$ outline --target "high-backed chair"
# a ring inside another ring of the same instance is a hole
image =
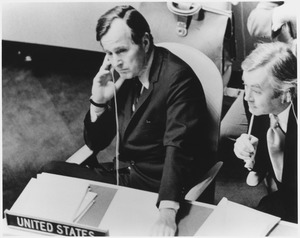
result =
[[[167,42],[158,44],[158,45],[168,49],[173,53],[185,61],[193,70],[202,84],[206,99],[209,116],[210,118],[208,126],[210,132],[208,140],[210,143],[212,151],[215,152],[215,157],[217,153],[219,139],[220,121],[222,108],[223,96],[223,87],[222,78],[217,68],[213,62],[203,53],[197,50],[192,47],[178,43]]]
[[[222,108],[223,94],[223,87],[222,78],[217,68],[213,62],[204,54],[198,50],[190,46],[185,45],[178,43],[165,42],[167,43],[161,43],[157,45],[168,49],[187,63],[193,70],[201,82],[205,94],[207,105],[209,117],[209,124],[205,126],[209,129],[209,135],[207,139],[211,148],[212,154],[208,156],[212,156],[212,160],[217,160],[217,155],[219,139],[219,135],[221,112]],[[93,153],[87,146],[84,146],[66,161],[80,164],[83,163],[87,163],[87,158],[93,155]],[[189,196],[189,200],[197,200],[198,192]],[[220,164],[218,164],[217,169],[220,170]],[[206,174],[203,179],[207,178]]]
[[[211,148],[212,153],[211,155],[213,160],[217,161],[217,156],[219,140],[220,128],[220,122],[222,109],[223,95],[223,85],[222,78],[216,66],[206,55],[190,46],[180,44],[176,43],[167,42],[158,44],[158,46],[164,47],[168,49],[173,53],[185,61],[193,70],[196,74],[202,85],[205,94],[209,117],[209,124],[205,126],[209,127],[209,135],[207,139]],[[198,200],[200,196],[207,186],[211,183],[222,166],[223,162],[219,162],[214,165],[208,173],[204,175],[199,184],[192,188],[186,195],[185,199],[193,201]],[[213,193],[213,187],[212,190]]]

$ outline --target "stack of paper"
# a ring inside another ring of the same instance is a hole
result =
[[[229,201],[225,198],[223,198],[215,209],[199,229],[194,236],[261,236],[266,236],[275,225],[280,221],[280,217],[273,216],[239,204]]]
[[[88,209],[93,203],[97,194],[90,191],[89,185],[87,181],[78,181],[74,182],[71,178],[61,179],[61,177],[53,174],[42,173],[38,175],[36,179],[32,178],[23,191],[11,209],[11,212],[41,218],[54,220],[64,222],[77,222],[80,218]]]

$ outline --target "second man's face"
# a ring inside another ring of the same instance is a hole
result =
[[[256,116],[268,114],[272,113],[277,115],[279,113],[283,110],[283,105],[281,101],[281,97],[275,97],[274,90],[271,84],[270,85],[269,77],[272,77],[268,73],[264,68],[259,68],[252,71],[246,72],[246,70],[243,74],[243,78],[245,87],[245,99],[248,103],[250,112]]]
[[[121,19],[114,19],[107,33],[102,37],[101,42],[104,50],[107,55],[110,62],[112,66],[120,75],[120,77],[127,79],[139,76],[145,67],[147,62],[146,59],[146,53],[147,49],[144,44],[138,45],[133,42],[131,36],[131,32],[130,28],[126,25],[125,21]]]

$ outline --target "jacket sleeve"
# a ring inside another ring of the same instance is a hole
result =
[[[111,142],[115,136],[116,132],[116,127],[114,110],[113,108],[109,108],[95,121],[97,122],[91,122],[90,113],[90,109],[87,113],[84,120],[84,139],[87,146],[92,150],[97,153],[97,152],[106,148]]]

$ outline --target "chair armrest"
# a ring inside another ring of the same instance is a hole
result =
[[[93,155],[93,151],[86,145],[83,146],[71,156],[65,161],[69,163],[83,164],[89,157]]]
[[[209,170],[201,180],[199,183],[189,190],[185,197],[185,200],[194,201],[196,201],[204,191],[214,179],[218,173],[223,164],[223,162],[221,161],[219,161]]]

